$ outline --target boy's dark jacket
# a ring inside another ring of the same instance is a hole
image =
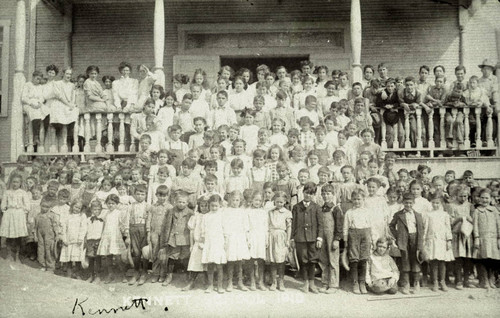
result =
[[[404,209],[394,214],[393,218],[389,226],[391,232],[393,236],[396,240],[397,247],[401,250],[406,250],[408,245],[409,236],[407,223]],[[423,237],[424,233],[423,216],[419,212],[413,211],[416,220],[417,240],[417,249],[421,251],[423,250]]]
[[[296,242],[315,242],[317,238],[323,236],[323,223],[322,208],[317,204],[311,201],[306,209],[303,200],[293,207],[292,212],[292,238]]]

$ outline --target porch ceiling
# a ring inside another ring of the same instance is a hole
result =
[[[76,4],[107,3],[141,3],[153,2],[156,0],[60,0],[60,1],[68,3]],[[454,5],[459,5],[468,8],[473,0],[426,0],[429,1]],[[246,0],[163,0],[166,2],[208,2],[206,3],[215,2],[225,2],[242,1]],[[253,0],[253,2],[266,1],[272,1],[283,2],[285,1],[290,2],[299,2],[296,0]],[[349,0],[325,0],[325,2],[347,1]]]

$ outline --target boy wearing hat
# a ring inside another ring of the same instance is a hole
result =
[[[479,86],[484,89],[489,99],[491,104],[493,105],[497,103],[499,98],[498,93],[498,79],[493,73],[496,67],[489,59],[485,59],[479,67],[483,75],[483,76],[479,78]]]

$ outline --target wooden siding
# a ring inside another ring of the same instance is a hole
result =
[[[499,36],[495,34],[495,30],[500,33],[500,24],[498,20],[500,16],[500,2],[494,0],[485,2],[470,18],[464,29],[464,39],[466,44],[464,59],[468,76],[475,75],[482,76],[481,72],[478,66],[486,57],[494,62],[500,61],[500,53],[497,48],[500,47],[500,40]]]
[[[391,75],[415,75],[420,65],[426,64],[430,66],[442,64],[448,69],[452,69],[458,62],[459,36],[458,25],[458,10],[456,6],[429,1],[413,0],[390,2],[383,0],[362,0],[361,4],[363,28],[362,63],[378,64],[383,61],[389,63]],[[89,64],[97,64],[101,69],[101,74],[119,75],[116,67],[120,61],[126,60],[136,65],[140,63],[154,64],[152,41],[153,37],[153,21],[154,3],[105,4],[75,4],[74,9],[73,65],[77,73],[82,73]],[[276,2],[278,1],[251,1],[214,2],[210,4],[197,2],[166,2],[165,71],[168,83],[172,75],[173,56],[178,55],[178,25],[193,23],[229,23],[302,22],[313,21],[317,22],[342,21],[349,26],[350,0],[331,1],[321,0]]]
[[[73,66],[76,73],[84,73],[88,65],[99,65],[101,75],[110,75],[119,76],[117,66],[122,61],[128,61],[135,65],[143,63],[150,66],[154,66],[153,45],[153,21],[154,7],[152,3],[130,3],[121,5],[117,4],[97,5],[74,5],[73,46]]]
[[[41,2],[36,6],[36,27],[35,50],[35,70],[39,70],[45,73],[45,69],[47,65],[54,64],[58,66],[61,71],[64,66],[65,54],[65,42],[67,38],[67,33],[65,30],[63,17],[59,11]]]
[[[459,63],[459,46],[458,7],[447,4],[416,0],[396,1],[365,0],[361,2],[363,34],[362,43],[362,63],[376,65],[381,62],[387,62],[390,76],[398,76],[417,75],[420,65],[426,65],[432,67],[439,64],[445,66],[449,77],[453,75],[452,69]]]

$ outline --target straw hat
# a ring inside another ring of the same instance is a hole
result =
[[[84,247],[82,254],[81,265],[83,269],[87,269],[89,266],[89,260],[87,256],[86,255],[86,250]]]
[[[491,61],[488,59],[484,59],[482,63],[483,64],[478,65],[479,68],[489,67],[493,69],[493,71],[496,67],[496,64],[492,61]]]
[[[134,266],[134,262],[132,258],[130,248],[128,248],[120,255],[121,257],[121,261],[125,264],[131,264],[129,265]]]
[[[386,124],[392,126],[398,123],[399,121],[399,113],[397,112],[386,110],[383,115],[383,118]]]
[[[142,256],[144,259],[151,260],[151,246],[149,245],[142,247]]]

